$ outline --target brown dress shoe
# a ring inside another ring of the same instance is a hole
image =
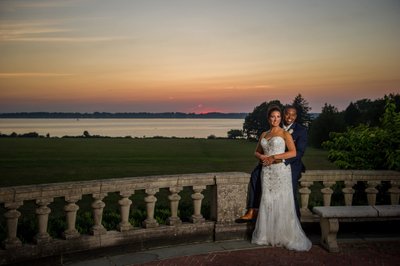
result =
[[[251,220],[257,218],[258,210],[256,209],[251,208],[246,212],[247,213],[239,218],[242,220]]]

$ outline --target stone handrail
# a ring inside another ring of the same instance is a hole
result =
[[[321,192],[324,206],[330,206],[333,192],[332,187],[338,182],[344,182],[344,187],[342,191],[345,205],[350,207],[353,203],[353,196],[355,192],[354,186],[359,182],[366,182],[367,186],[364,192],[367,194],[368,205],[376,205],[376,196],[379,192],[377,188],[383,182],[389,182],[391,188],[384,192],[390,194],[390,204],[395,205],[399,204],[400,186],[400,172],[393,171],[351,170],[310,170],[303,174],[299,182],[299,191],[301,200],[300,204],[301,218],[302,221],[318,221],[318,218],[310,212],[309,199],[311,192],[310,187],[317,182],[322,182],[323,188],[319,191]]]
[[[0,188],[0,202],[5,208],[4,221],[7,231],[6,239],[0,239],[3,245],[0,249],[0,264],[15,262],[29,259],[66,254],[79,251],[121,245],[133,245],[137,250],[152,246],[190,242],[248,238],[252,229],[252,225],[234,222],[245,212],[248,185],[250,174],[238,172],[225,172],[223,173],[206,173],[139,177],[60,183]],[[392,171],[315,170],[314,170],[308,170],[301,178],[299,191],[301,199],[301,221],[316,221],[309,208],[310,187],[317,181],[323,184],[321,191],[325,207],[331,205],[332,187],[336,182],[344,182],[343,194],[346,205],[352,205],[352,196],[355,192],[353,188],[357,182],[365,182],[369,185],[365,190],[370,206],[375,204],[378,184],[386,180],[391,184],[387,192],[390,194],[391,204],[399,204],[400,187],[400,173]],[[17,237],[18,221],[21,215],[20,208],[28,201],[34,201],[37,226],[34,244],[24,243]],[[51,210],[48,205],[57,198],[63,198],[65,202],[63,209],[65,213],[66,227],[63,233],[63,239],[54,239],[48,233],[48,223]],[[120,216],[120,221],[116,230],[107,231],[102,224],[103,210],[105,206],[104,199],[109,193],[118,193],[120,197],[118,201]],[[81,197],[91,195],[93,224],[89,235],[81,235],[76,228],[76,219]],[[139,229],[129,223],[129,214],[133,203],[130,197],[138,190],[145,190],[146,218]],[[169,189],[170,216],[167,220],[167,225],[159,225],[154,215],[159,189]],[[192,188],[193,213],[190,218],[190,222],[183,222],[178,216],[180,193],[184,187]],[[201,212],[202,201],[204,197],[202,193],[208,185],[212,190],[210,220],[206,220]]]
[[[3,245],[0,251],[0,264],[85,250],[125,244],[135,244],[141,248],[157,244],[158,240],[168,241],[174,243],[196,241],[209,241],[226,238],[229,233],[236,230],[235,219],[245,211],[246,204],[247,186],[249,179],[249,174],[236,172],[226,172],[224,173],[209,173],[139,177],[86,181],[9,187],[0,188],[0,202],[5,208],[4,218],[7,230],[6,239],[1,239]],[[17,236],[18,220],[22,213],[18,210],[25,202],[33,200],[36,204],[37,233],[34,238],[35,244],[23,244]],[[52,239],[47,230],[51,210],[48,205],[57,198],[64,198],[65,202],[64,210],[67,225],[63,234],[64,239]],[[117,193],[121,196],[118,201],[120,216],[120,222],[116,231],[107,231],[102,224],[103,210],[105,206],[104,199],[109,193]],[[76,219],[80,201],[84,195],[91,195],[93,200],[91,205],[93,222],[90,235],[81,235],[76,228]],[[128,220],[132,202],[129,198],[138,190],[144,190],[146,194],[144,201],[146,205],[146,218],[142,224],[142,228],[134,228]],[[171,216],[167,221],[167,226],[160,226],[154,217],[155,208],[158,190],[167,188],[170,193],[169,197]],[[178,215],[178,211],[180,198],[179,193],[185,187],[192,188],[193,212],[190,218],[190,223],[183,223]],[[206,221],[201,212],[202,201],[204,197],[202,193],[206,186],[211,186],[212,192],[210,221]],[[234,229],[229,231],[229,225]]]

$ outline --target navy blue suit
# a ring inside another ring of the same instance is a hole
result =
[[[285,164],[291,164],[292,180],[292,184],[295,203],[296,213],[300,219],[300,210],[298,201],[297,196],[298,186],[298,182],[301,177],[301,173],[305,171],[305,167],[301,159],[303,157],[307,144],[307,131],[305,127],[298,123],[294,122],[288,130],[291,134],[295,144],[296,148],[296,157],[291,158],[285,160]],[[260,199],[261,195],[261,178],[260,173],[261,169],[261,165],[258,165],[253,171],[251,175],[249,186],[248,199],[248,208],[259,208]]]
[[[300,124],[294,122],[287,132],[293,131],[291,134],[295,144],[296,148],[296,157],[291,158],[285,160],[285,164],[291,164],[292,180],[292,184],[294,197],[297,216],[300,218],[300,210],[298,201],[297,197],[298,187],[298,182],[301,177],[302,172],[305,172],[305,167],[301,159],[303,157],[307,144],[308,139],[307,134],[307,129]]]
[[[251,174],[248,191],[247,209],[253,208],[258,209],[260,204],[261,196],[261,176],[260,176],[262,168],[262,164],[260,163],[259,163],[252,172]]]

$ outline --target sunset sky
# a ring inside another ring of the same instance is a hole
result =
[[[400,93],[400,0],[394,0],[205,0],[130,0],[120,1],[98,0],[25,0],[0,0],[0,112],[46,111],[51,112],[207,112],[250,112],[260,103],[277,99],[284,103],[290,103],[299,92],[308,101],[313,112],[320,112],[325,102],[343,110],[350,102],[366,98],[375,99],[390,93]]]

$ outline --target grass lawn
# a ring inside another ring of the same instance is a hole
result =
[[[0,143],[0,187],[8,186],[86,180],[126,177],[171,174],[233,171],[250,172],[257,162],[253,154],[256,144],[257,143],[245,140],[213,139],[150,139],[100,138],[1,138]],[[335,169],[334,165],[327,160],[327,152],[322,150],[308,148],[304,157],[307,169]]]

